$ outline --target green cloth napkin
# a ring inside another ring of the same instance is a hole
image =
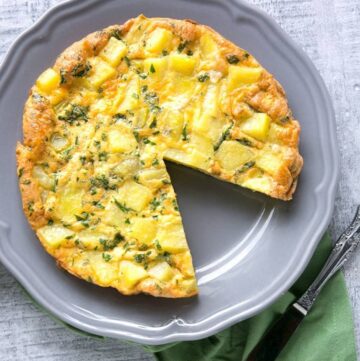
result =
[[[275,303],[267,309],[256,316],[235,325],[215,335],[202,340],[176,343],[160,346],[144,346],[147,350],[153,352],[158,361],[244,361],[273,321],[277,319],[293,301],[299,297],[307,288],[319,272],[331,250],[331,239],[327,233],[321,241],[316,252],[306,270],[294,286]],[[339,271],[325,286],[312,309],[299,327],[277,359],[279,361],[357,361],[353,329],[352,315],[343,275]]]

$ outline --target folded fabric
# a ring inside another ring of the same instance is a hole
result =
[[[159,346],[143,346],[149,351],[153,352],[158,361],[244,361],[254,347],[269,327],[285,310],[288,306],[304,292],[319,272],[331,250],[331,237],[326,233],[306,270],[294,286],[275,303],[267,309],[256,316],[237,324],[217,334],[202,340],[182,342]],[[278,361],[356,361],[356,354],[353,323],[351,310],[343,275],[340,271],[325,286],[312,309],[292,337],[278,358]]]

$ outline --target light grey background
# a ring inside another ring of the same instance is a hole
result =
[[[309,55],[325,80],[333,100],[337,121],[338,136],[342,162],[340,183],[334,216],[331,226],[332,235],[335,239],[351,220],[356,203],[360,203],[360,169],[357,165],[357,158],[360,148],[359,104],[360,102],[360,0],[250,0],[273,17],[284,29]],[[0,264],[0,360],[77,360],[104,360],[152,360],[153,358],[138,348],[116,341],[100,341],[76,335],[54,321],[35,307],[23,293],[11,275]],[[0,62],[11,43],[19,33],[28,27],[51,6],[57,4],[61,0],[0,0]],[[357,344],[360,345],[360,295],[359,291],[360,281],[357,276],[360,253],[346,266],[346,278],[353,307],[356,326]]]

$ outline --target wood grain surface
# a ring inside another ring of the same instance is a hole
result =
[[[293,39],[302,47],[312,60],[324,79],[332,97],[337,119],[337,131],[341,160],[341,176],[336,201],[335,211],[330,228],[333,238],[337,238],[351,220],[356,206],[360,201],[360,169],[359,165],[360,141],[360,0],[251,0],[249,2],[259,7],[272,16]],[[112,361],[116,360],[149,361],[154,358],[138,347],[114,340],[98,340],[73,333],[33,305],[10,274],[0,265],[0,361],[44,360],[49,361],[71,360],[78,361]],[[10,45],[21,32],[32,24],[50,7],[62,0],[0,0],[0,63]],[[360,344],[360,279],[359,275],[360,251],[346,267],[345,273],[355,321],[355,329],[358,348]]]

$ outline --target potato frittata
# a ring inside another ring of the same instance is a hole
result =
[[[116,25],[90,35],[66,49],[59,57],[54,65],[39,76],[26,103],[23,120],[24,140],[17,148],[18,172],[25,214],[45,249],[57,260],[58,264],[76,276],[104,287],[113,287],[125,294],[145,293],[165,297],[187,297],[197,294],[196,279],[175,195],[163,159],[169,160],[194,168],[223,180],[284,200],[291,199],[302,165],[302,159],[298,152],[299,124],[292,116],[282,87],[251,55],[223,38],[210,28],[191,21],[139,16],[120,26]]]

